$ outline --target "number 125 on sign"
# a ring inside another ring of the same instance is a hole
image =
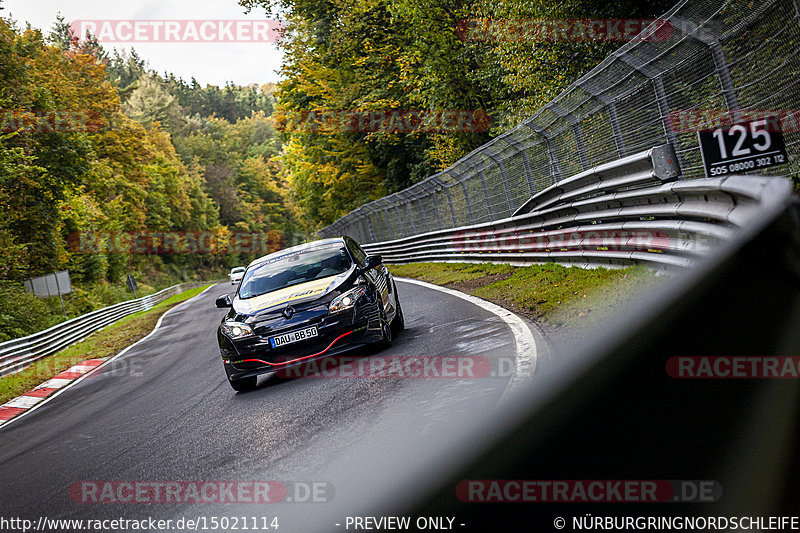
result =
[[[749,122],[742,122],[729,126],[698,132],[698,136],[706,175],[710,177],[717,177],[746,172],[787,163],[788,159],[783,135],[778,117],[763,117]]]

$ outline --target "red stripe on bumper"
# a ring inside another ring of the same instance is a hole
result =
[[[332,348],[334,345],[336,343],[342,338],[353,333],[353,331],[350,331],[339,336],[332,341],[327,348],[318,353],[294,359],[280,363],[272,363],[268,362],[258,359],[247,359],[240,362],[257,362],[265,364],[271,366],[281,366],[303,360],[315,357],[322,355]]]

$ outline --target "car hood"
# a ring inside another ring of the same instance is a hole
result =
[[[238,315],[252,316],[281,309],[291,303],[298,304],[305,301],[319,299],[340,287],[349,278],[352,269],[341,274],[322,278],[284,288],[247,299],[240,299],[237,295],[233,302],[233,309]]]

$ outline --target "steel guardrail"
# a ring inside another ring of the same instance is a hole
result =
[[[742,116],[778,115],[785,138],[788,157],[784,165],[756,169],[759,174],[790,177],[800,187],[800,140],[798,124],[800,101],[794,88],[799,70],[795,54],[800,40],[800,9],[796,0],[758,0],[754,2],[681,0],[657,21],[671,32],[662,39],[638,39],[625,43],[535,113],[442,170],[406,188],[359,206],[317,232],[322,237],[349,235],[362,243],[384,243],[436,232],[500,221],[514,215],[529,199],[555,184],[564,185],[570,178],[612,161],[622,160],[656,145],[671,144],[683,180],[703,179],[706,175],[697,133]]]
[[[137,312],[148,310],[172,296],[186,290],[200,286],[209,282],[191,282],[172,286],[150,295],[116,304],[84,314],[28,336],[0,343],[0,376],[20,371],[34,362],[57,352],[84,339],[89,335],[124,317]]]
[[[641,263],[664,267],[687,267],[714,247],[729,240],[737,229],[745,226],[768,204],[791,195],[792,187],[790,180],[778,177],[746,175],[678,181],[679,173],[671,147],[664,145],[583,172],[542,190],[527,201],[510,217],[498,221],[425,233],[406,238],[363,245],[368,253],[380,253],[388,264],[428,261],[502,263],[516,265],[552,262],[588,267],[597,266],[621,266]]]

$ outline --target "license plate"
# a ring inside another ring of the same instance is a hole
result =
[[[275,348],[283,345],[297,342],[318,336],[318,334],[316,326],[312,326],[304,329],[297,330],[281,335],[270,338],[271,347]]]

